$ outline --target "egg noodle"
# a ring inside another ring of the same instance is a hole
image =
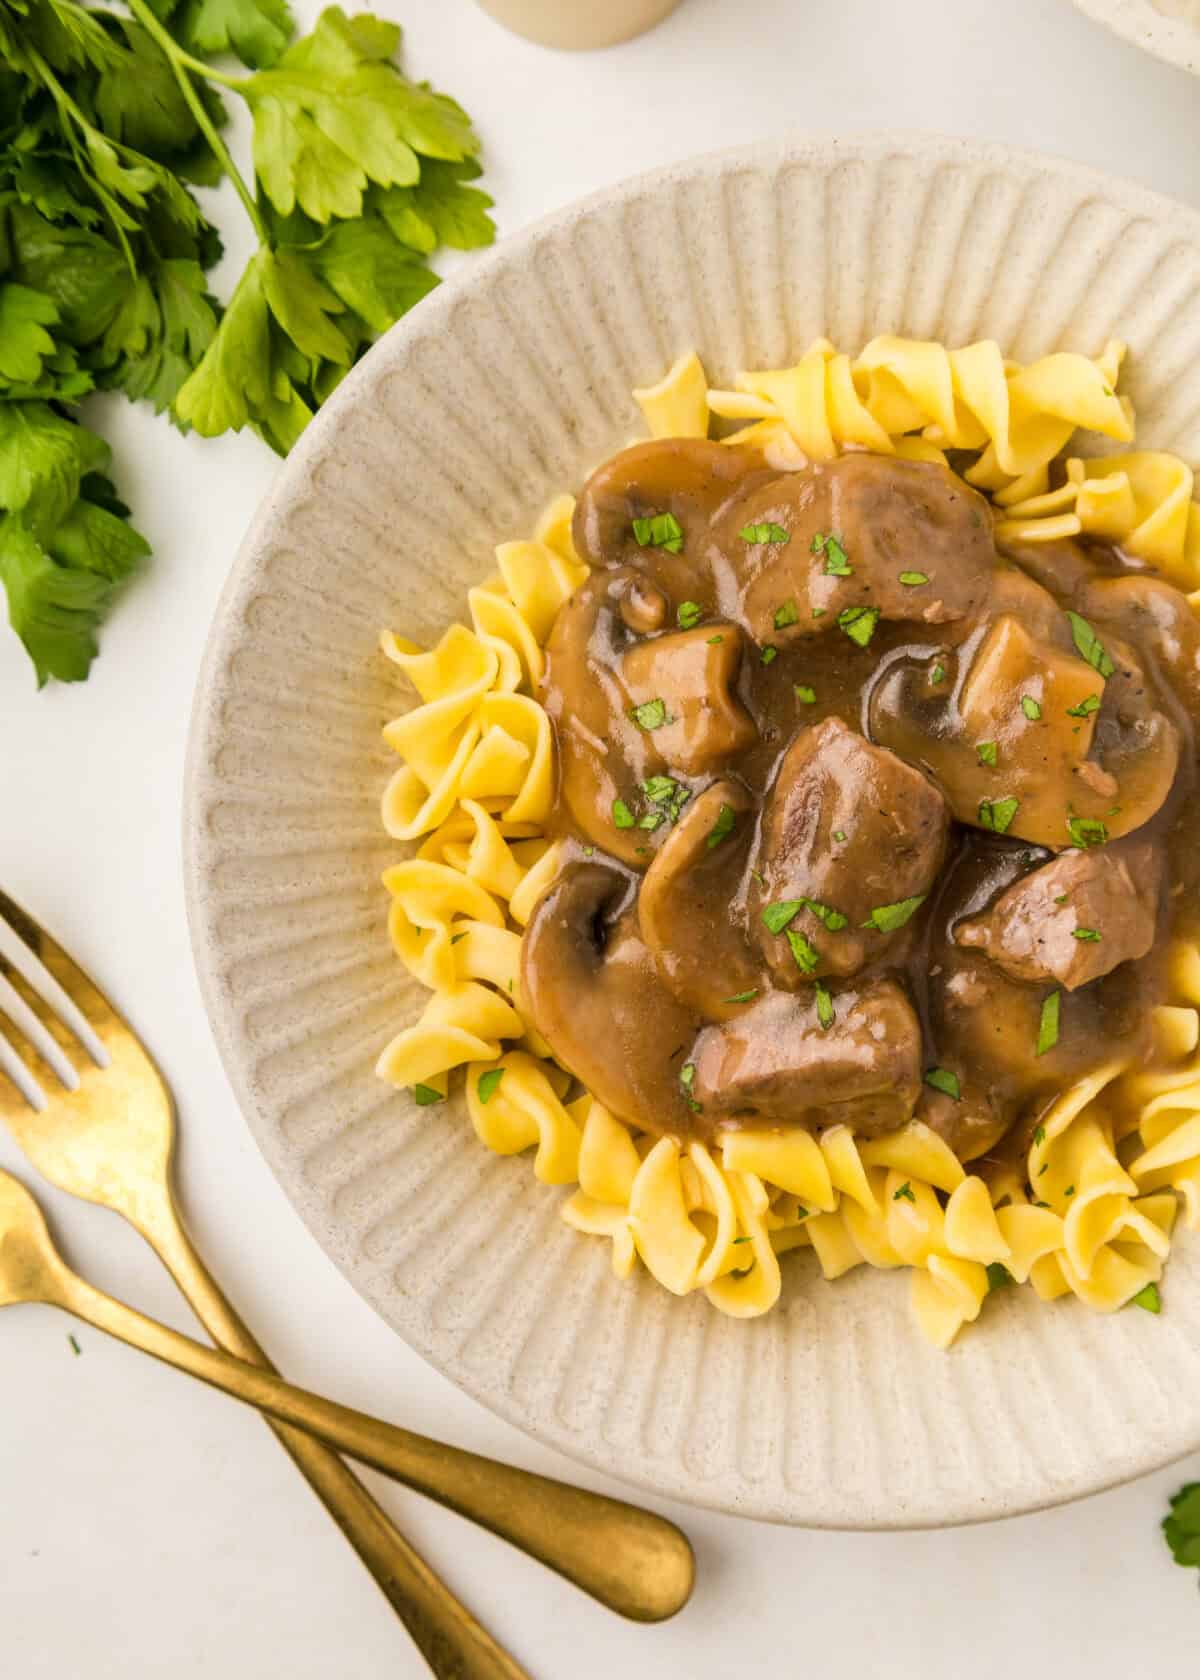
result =
[[[556,1064],[528,1014],[520,979],[521,931],[556,872],[558,849],[545,834],[556,792],[552,725],[537,699],[546,641],[558,610],[588,574],[571,541],[572,497],[549,506],[532,537],[496,549],[497,574],[468,593],[472,628],[453,623],[430,651],[385,632],[381,647],[415,689],[419,703],[384,730],[402,762],[383,795],[383,824],[396,840],[419,843],[415,855],[386,871],[392,943],[403,964],[432,994],[418,1020],[397,1034],[378,1060],[379,1076],[428,1105],[447,1098],[451,1070],[465,1066],[466,1105],[479,1140],[502,1155],[533,1150],[533,1172],[545,1185],[576,1186],[560,1211],[574,1229],[610,1240],[614,1272],[626,1279],[639,1262],[673,1294],[702,1290],[719,1311],[748,1318],[769,1311],[781,1294],[780,1255],[810,1248],[827,1280],[861,1265],[912,1269],[912,1305],[925,1336],[945,1348],[998,1285],[1029,1285],[1045,1301],[1070,1293],[1098,1311],[1113,1312],[1136,1298],[1153,1309],[1176,1218],[1200,1228],[1200,949],[1178,941],[1169,955],[1173,1001],[1155,1010],[1156,1072],[1110,1063],[1062,1092],[1039,1118],[1023,1173],[985,1178],[968,1172],[940,1137],[920,1121],[861,1143],[841,1124],[820,1132],[735,1129],[708,1144],[642,1134],[615,1117]],[[964,476],[996,504],[998,539],[1032,542],[1093,533],[1155,566],[1200,608],[1200,521],[1190,468],[1172,454],[1137,452],[1088,459],[1066,456],[1064,481],[1052,487],[1051,472],[1079,427],[1124,445],[1134,442],[1133,406],[1116,389],[1125,347],[1114,341],[1096,358],[1057,352],[1024,367],[1005,360],[993,341],[949,351],[939,344],[879,336],[855,360],[818,340],[793,368],[738,375],[731,390],[711,389],[698,355],[683,355],[659,385],[635,392],[653,437],[708,437],[713,418],[743,423],[729,438],[758,448],[781,471],[854,448],[946,463],[946,451],[973,452]]]

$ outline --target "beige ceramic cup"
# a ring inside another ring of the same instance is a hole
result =
[[[679,4],[679,0],[478,0],[483,9],[506,27],[540,44],[556,48],[579,49],[607,47],[628,39],[651,28],[662,20]]]

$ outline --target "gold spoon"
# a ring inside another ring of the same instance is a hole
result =
[[[29,916],[0,892],[0,1022],[17,1029],[11,1042],[0,1032],[0,1076],[0,1113],[34,1167],[59,1188],[122,1213],[154,1247],[216,1341],[239,1357],[227,1360],[107,1299],[71,1274],[55,1253],[35,1203],[12,1179],[5,1182],[5,1208],[23,1237],[12,1236],[0,1211],[0,1300],[50,1299],[83,1317],[271,1413],[280,1439],[367,1565],[436,1672],[469,1680],[523,1680],[522,1672],[428,1568],[342,1461],[318,1439],[336,1419],[336,1445],[502,1534],[623,1614],[650,1622],[675,1614],[688,1600],[695,1575],[692,1551],[680,1530],[649,1513],[451,1448],[306,1395],[282,1382],[205,1267],[182,1226],[172,1189],[173,1106],[162,1076],[133,1031],[81,969]],[[15,1270],[14,1244],[25,1268],[37,1256],[36,1273]]]

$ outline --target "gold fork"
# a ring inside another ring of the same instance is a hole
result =
[[[0,1175],[0,1305],[22,1300],[46,1300],[270,1413],[279,1438],[368,1567],[436,1673],[471,1680],[522,1680],[522,1672],[422,1561],[338,1456],[316,1436],[497,1532],[624,1615],[650,1622],[675,1614],[690,1597],[695,1558],[682,1531],[652,1513],[420,1437],[283,1383],[208,1271],[185,1231],[173,1193],[174,1108],[163,1078],[134,1032],[84,972],[15,902],[0,892],[0,1021],[16,1031],[0,1037],[0,1112],[30,1162],[55,1186],[121,1213],[155,1249],[215,1341],[236,1357],[214,1352],[121,1306],[74,1276],[55,1253],[35,1202],[9,1175]]]

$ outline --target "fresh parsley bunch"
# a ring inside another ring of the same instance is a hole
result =
[[[1186,1484],[1172,1499],[1170,1513],[1162,1522],[1164,1536],[1176,1562],[1183,1567],[1200,1567],[1200,1481]]]
[[[310,35],[296,41],[286,0],[126,0],[121,10],[92,8],[73,0],[0,0],[0,569],[12,623],[34,662],[39,682],[85,678],[97,650],[96,632],[116,590],[148,552],[106,476],[108,447],[78,421],[73,407],[93,389],[121,390],[207,436],[249,425],[282,454],[366,347],[438,283],[427,259],[440,245],[471,249],[492,241],[491,200],[475,186],[479,142],[466,115],[452,99],[406,79],[394,63],[401,30],[388,22],[330,7]],[[220,238],[194,194],[229,177],[257,236],[257,247],[224,310],[207,289],[206,274],[221,254]],[[253,171],[247,180],[222,137],[228,94],[245,100],[253,119]],[[209,54],[235,54],[249,74],[231,74],[206,62]]]

